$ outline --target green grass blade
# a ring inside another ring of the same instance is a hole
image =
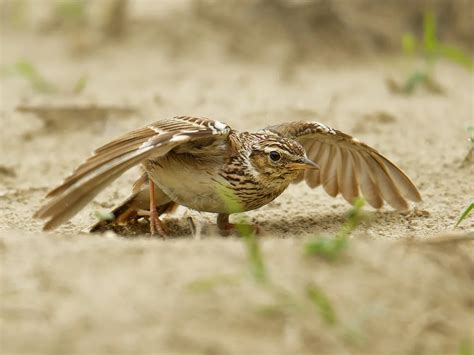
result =
[[[347,239],[343,238],[322,238],[307,242],[304,247],[306,255],[319,255],[330,261],[336,260],[341,253],[347,248],[348,243]]]
[[[365,199],[359,198],[354,201],[354,206],[349,212],[346,220],[334,237],[321,238],[309,241],[304,246],[304,250],[307,255],[318,255],[323,257],[330,261],[335,261],[348,246],[348,237],[361,222],[363,215],[362,209],[365,203]]]
[[[79,94],[84,90],[87,85],[88,81],[88,79],[86,75],[82,75],[75,84],[73,88],[73,93],[75,94]]]
[[[362,220],[363,216],[363,207],[365,204],[365,200],[362,198],[357,198],[354,202],[353,208],[348,212],[347,219],[345,223],[344,223],[342,227],[336,235],[336,238],[346,238],[355,230]]]
[[[415,37],[410,33],[404,33],[402,37],[402,48],[405,55],[409,56],[413,56],[415,53],[417,45]]]
[[[56,91],[56,89],[54,85],[48,81],[43,77],[32,63],[26,60],[19,60],[13,67],[13,71],[27,80],[31,85],[33,89],[39,92],[46,93],[52,93]]]
[[[248,220],[245,216],[241,216],[235,225],[238,232],[242,237],[245,243],[250,273],[256,282],[261,283],[268,283],[268,276],[265,265],[259,242]],[[239,199],[235,195],[232,190],[224,186],[220,186],[218,189],[218,193],[230,211],[240,212],[244,210],[243,206],[239,203]]]
[[[436,22],[435,17],[433,11],[425,11],[423,19],[423,43],[424,51],[427,56],[427,60],[433,60],[437,53],[438,44],[436,30],[437,32],[436,26]]]
[[[258,239],[254,233],[243,232],[239,231],[242,235],[245,242],[250,272],[254,280],[258,283],[266,284],[269,281],[267,271],[263,257]]]
[[[325,294],[319,287],[312,283],[311,283],[306,286],[306,294],[309,299],[316,307],[322,318],[326,323],[330,325],[334,325],[337,323],[337,319],[336,314],[332,305],[329,299]]]
[[[427,74],[420,72],[416,71],[418,72],[414,72],[410,77],[409,76],[403,87],[403,92],[407,94],[412,94],[418,86],[422,85],[426,82],[428,77]]]
[[[455,226],[456,227],[471,213],[474,208],[474,202],[473,202],[465,209],[460,217],[456,223]]]
[[[86,12],[86,2],[83,0],[56,0],[56,13],[58,17],[63,19],[69,24],[75,24],[77,25],[82,23],[85,21],[87,13]]]
[[[463,67],[472,72],[474,71],[474,59],[466,53],[461,49],[454,46],[441,44],[438,48],[438,50],[441,56]]]

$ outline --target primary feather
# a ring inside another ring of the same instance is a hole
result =
[[[35,217],[49,219],[43,229],[52,229],[68,220],[78,212],[101,191],[126,171],[152,157],[163,156],[176,147],[189,141],[219,135],[227,135],[230,129],[219,122],[203,118],[197,118],[184,116],[157,122],[144,128],[129,133],[95,150],[94,154],[81,165],[57,187],[46,195],[51,199],[35,213]]]
[[[381,208],[385,199],[392,207],[401,210],[409,209],[408,200],[416,202],[421,201],[421,196],[415,185],[402,170],[373,148],[344,133],[317,122],[297,121],[269,127],[263,131],[271,131],[286,137],[292,138],[301,143],[306,150],[308,156],[322,168],[318,171],[303,171],[295,181],[299,182],[303,180],[312,188],[322,185],[328,194],[334,197],[340,192],[347,201],[351,202],[358,196],[359,188],[369,204],[376,208]]]

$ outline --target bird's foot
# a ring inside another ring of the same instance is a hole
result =
[[[137,215],[140,216],[148,216],[149,221],[150,225],[150,232],[151,236],[153,236],[157,235],[162,237],[166,237],[168,234],[168,230],[163,222],[159,217],[159,213],[158,213],[155,208],[155,213],[145,210],[137,210]]]
[[[154,182],[150,180],[149,184],[150,202],[150,215],[149,219],[150,223],[150,230],[151,236],[158,235],[164,238],[168,234],[166,229],[163,223],[159,218],[159,214],[157,210],[157,206],[155,198],[155,186]]]

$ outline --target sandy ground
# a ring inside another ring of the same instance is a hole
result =
[[[106,45],[91,56],[73,57],[67,49],[63,37],[2,34],[2,67],[24,58],[31,59],[44,75],[64,92],[52,95],[38,94],[22,79],[14,76],[2,78],[0,181],[1,353],[71,354],[140,353],[266,354],[357,353],[454,354],[473,345],[474,265],[472,242],[429,242],[451,230],[461,211],[473,200],[472,165],[461,165],[469,149],[467,127],[473,124],[473,79],[462,69],[443,63],[436,70],[447,95],[436,95],[422,91],[408,98],[390,93],[385,84],[386,77],[400,77],[405,63],[385,57],[356,63],[348,58],[339,63],[308,65],[291,68],[279,64],[247,64],[217,56],[187,56],[181,59],[134,40],[125,46]],[[275,123],[292,120],[317,120],[355,136],[376,148],[402,167],[418,186],[425,201],[404,215],[387,208],[377,211],[367,208],[368,219],[357,229],[344,256],[337,264],[303,256],[303,243],[314,234],[337,232],[349,207],[341,197],[330,199],[322,189],[312,191],[305,185],[294,186],[270,205],[247,214],[267,231],[261,244],[270,276],[286,296],[253,282],[248,275],[244,244],[237,238],[221,239],[211,227],[215,216],[182,210],[167,220],[177,233],[166,241],[145,237],[128,238],[79,234],[80,230],[95,220],[92,212],[109,208],[127,195],[136,172],[126,174],[69,223],[52,233],[41,233],[41,223],[30,217],[47,191],[87,157],[93,148],[124,132],[162,118],[183,114],[209,116],[242,130],[251,130]],[[327,295],[337,315],[336,324],[328,325],[304,294],[309,284],[316,284]],[[200,240],[193,240],[184,216],[190,216],[204,229]],[[67,92],[84,73],[88,79],[85,91],[77,96]],[[460,234],[474,230],[472,217],[457,229]]]

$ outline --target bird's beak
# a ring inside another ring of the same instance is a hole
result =
[[[301,161],[293,163],[291,165],[293,168],[301,170],[306,169],[320,169],[320,166],[311,160],[306,157],[304,157]]]

